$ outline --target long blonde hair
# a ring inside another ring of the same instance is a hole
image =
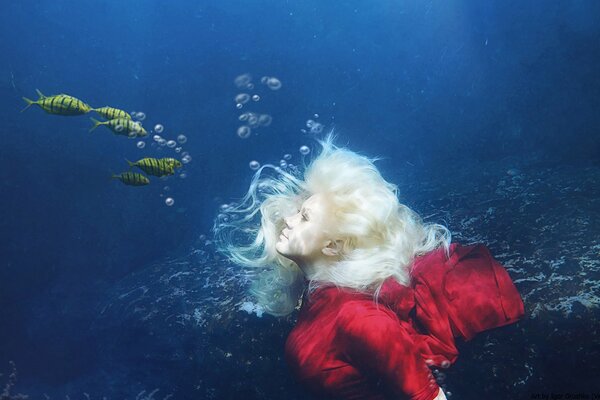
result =
[[[231,261],[241,266],[252,283],[250,292],[265,312],[277,316],[287,315],[293,311],[305,286],[304,275],[295,263],[276,252],[275,245],[284,226],[284,218],[297,212],[304,201],[313,194],[321,193],[326,195],[334,213],[335,225],[330,233],[343,242],[341,259],[330,268],[320,269],[310,277],[310,289],[331,284],[371,293],[376,297],[384,281],[391,276],[402,285],[410,285],[409,269],[415,257],[429,252],[441,246],[448,252],[451,236],[450,232],[444,225],[424,223],[414,211],[399,202],[397,186],[384,180],[374,163],[378,159],[371,159],[333,144],[335,137],[331,132],[320,144],[323,150],[305,169],[303,180],[298,174],[270,165],[265,165],[256,171],[246,195],[239,203],[230,205],[215,221],[214,230],[217,249]]]

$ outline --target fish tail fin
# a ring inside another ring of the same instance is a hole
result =
[[[34,104],[38,103],[37,102],[32,100],[25,97],[23,97],[23,100],[27,103],[26,107],[21,110],[22,113]]]
[[[129,168],[131,168],[135,166],[137,164],[133,162],[132,162],[127,159],[125,159],[127,162],[129,166]]]
[[[90,118],[94,124],[94,125],[89,131],[90,133],[94,130],[99,126],[103,124],[102,122],[94,118]]]
[[[42,94],[42,92],[38,89],[36,89],[36,91],[39,97],[39,100],[46,98],[46,96]]]

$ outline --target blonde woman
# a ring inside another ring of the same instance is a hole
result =
[[[342,399],[388,399],[405,398],[417,400],[446,399],[445,395],[430,372],[430,367],[448,368],[458,356],[454,338],[470,339],[478,332],[512,323],[524,316],[523,303],[508,274],[483,245],[463,246],[452,244],[450,231],[442,225],[424,223],[417,214],[398,200],[397,187],[383,179],[373,160],[344,148],[335,147],[331,134],[321,142],[322,150],[306,169],[303,178],[272,166],[264,166],[256,172],[247,194],[239,205],[230,206],[227,216],[216,220],[215,232],[219,249],[233,262],[244,268],[252,282],[251,291],[259,308],[275,316],[287,316],[301,303],[297,323],[286,341],[285,354],[290,368],[299,380],[317,394]]]

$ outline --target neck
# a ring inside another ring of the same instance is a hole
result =
[[[315,275],[319,272],[325,269],[329,269],[333,267],[334,262],[330,260],[312,260],[311,262],[301,261],[296,261],[297,264],[302,271],[304,276],[307,280],[312,280]]]

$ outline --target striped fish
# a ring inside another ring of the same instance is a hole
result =
[[[124,172],[118,175],[112,175],[111,179],[119,179],[123,183],[127,185],[134,186],[141,186],[148,185],[150,182],[148,178],[143,175],[139,173],[128,172]]]
[[[92,118],[90,119],[94,122],[94,126],[90,129],[90,133],[99,126],[104,125],[111,129],[115,134],[133,137],[138,136],[145,136],[149,133],[143,128],[139,122],[135,122],[130,119],[119,118],[106,121],[102,122]]]
[[[159,177],[173,175],[175,171],[173,166],[165,161],[165,159],[148,158],[144,158],[134,162],[127,160],[130,168],[136,167],[148,174]]]
[[[107,106],[104,107],[91,109],[101,115],[104,119],[111,120],[120,118],[125,119],[131,119],[130,114],[123,110]]]
[[[69,95],[61,94],[50,96],[45,96],[37,88],[36,90],[39,98],[36,102],[25,97],[22,98],[28,105],[20,112],[23,112],[31,106],[35,104],[48,113],[58,115],[69,116],[86,114],[92,109],[89,105],[78,99]]]
[[[182,167],[182,163],[178,160],[174,158],[162,158],[162,160],[168,164],[169,164],[175,168],[180,168]]]

